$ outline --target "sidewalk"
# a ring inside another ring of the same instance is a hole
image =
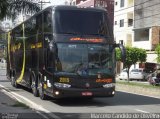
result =
[[[7,90],[2,87],[0,87],[0,119],[42,119],[46,118],[43,114],[44,112],[37,111],[33,109],[32,109],[28,106],[20,102],[10,94]],[[4,69],[0,68],[0,85],[1,83],[1,82],[5,82],[7,81],[6,78],[6,69]]]
[[[34,110],[33,110],[24,104],[19,102],[16,100],[12,98],[6,94],[5,95],[5,90],[1,88],[0,89],[0,119],[35,119],[39,118],[43,119],[44,117],[38,113]]]

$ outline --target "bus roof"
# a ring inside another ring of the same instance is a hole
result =
[[[21,25],[32,17],[35,16],[36,16],[41,13],[47,10],[47,9],[62,10],[82,10],[93,11],[106,12],[107,14],[107,10],[103,8],[100,8],[96,7],[98,8],[92,7],[81,7],[77,6],[63,5],[59,5],[55,6],[50,6],[40,11],[29,18],[23,22],[19,24],[9,31],[8,32],[12,31],[14,29],[20,25]]]
[[[63,10],[78,10],[76,9],[81,10],[88,10],[91,11],[89,10],[95,11],[99,11],[103,12],[101,11],[105,12],[103,11],[107,12],[107,10],[103,8],[87,7],[81,7],[77,6],[63,5],[60,5],[56,6],[52,6],[50,7],[54,7],[55,11],[56,9],[60,10],[58,9]]]

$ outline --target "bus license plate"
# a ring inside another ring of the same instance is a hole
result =
[[[92,92],[82,92],[82,96],[92,96]]]

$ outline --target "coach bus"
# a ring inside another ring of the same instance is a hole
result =
[[[122,62],[125,60],[125,49],[122,44],[116,44],[113,37],[112,29],[108,16],[106,9],[94,8],[81,8],[74,6],[51,6],[41,11],[14,28],[8,32],[7,65],[7,76],[10,80],[12,85],[15,87],[21,85],[26,87],[32,89],[33,95],[38,96],[42,99],[47,99],[45,98],[49,96],[56,99],[60,98],[73,97],[113,97],[115,93],[115,66],[116,62],[115,55],[115,48],[118,47],[121,49]]]

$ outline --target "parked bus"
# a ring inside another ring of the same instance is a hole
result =
[[[122,44],[116,44],[114,40],[112,31],[108,17],[107,11],[105,9],[93,8],[79,8],[75,6],[53,6],[47,8],[40,12],[36,14],[16,27],[9,31],[8,36],[7,75],[10,80],[12,85],[16,87],[20,85],[30,88],[35,96],[40,96],[41,99],[44,99],[48,96],[55,98],[76,97],[113,97],[115,93],[115,66],[116,62],[115,55],[115,48],[118,47],[121,49],[122,61],[125,60],[125,50]]]

